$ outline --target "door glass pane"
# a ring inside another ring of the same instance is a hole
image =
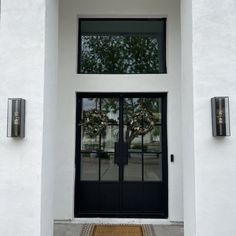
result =
[[[99,98],[83,98],[82,101],[82,114],[80,123],[81,129],[81,146],[82,150],[88,151],[91,152],[101,149],[101,137],[104,136],[106,129],[106,124],[107,118],[105,113],[101,111],[100,107],[101,105],[101,99]]]
[[[116,142],[118,141],[119,131],[119,127],[116,125],[108,125],[106,129],[106,133],[105,133],[104,137],[102,137],[101,145],[101,149],[107,152],[113,152],[115,151],[114,147]]]
[[[82,111],[89,111],[95,109],[99,109],[100,105],[100,98],[83,98],[82,101]]]
[[[124,180],[127,181],[142,181],[142,154],[138,153],[130,153],[129,156],[128,161],[128,165],[124,166]]]
[[[108,118],[108,124],[113,125],[118,125],[119,121],[119,99],[117,98],[101,98],[101,110],[105,112]]]
[[[124,131],[124,141],[128,143],[129,151],[132,152],[141,152],[142,150],[142,137],[141,135],[135,134],[134,133],[130,127],[126,125],[125,124],[123,129]]]
[[[119,172],[118,167],[115,163],[114,165],[114,153],[112,153],[102,152],[101,154],[100,152],[101,164],[101,180],[106,181],[118,181],[119,179]]]
[[[158,124],[160,125],[161,123],[161,99],[155,98],[125,98],[124,101],[124,124],[127,125],[125,138],[127,140],[131,139],[131,141],[136,137],[140,135],[144,135],[151,131],[151,130],[155,128],[153,127]]]
[[[124,124],[129,125],[127,126],[132,126],[131,120],[132,121],[133,119],[135,114],[133,113],[136,111],[140,109],[140,104],[141,98],[124,98],[123,109],[124,109],[123,112],[123,116]]]
[[[151,130],[151,131],[144,135],[143,138],[143,145],[144,151],[151,152],[161,152],[161,126],[154,126]]]
[[[140,130],[140,126],[142,121],[142,117],[141,116],[139,117],[138,115],[141,110],[141,98],[125,98],[124,101],[124,109],[123,113],[124,127],[124,141],[128,143],[129,148],[131,152],[134,152],[141,151],[142,147],[142,140]]]
[[[99,143],[100,137],[99,136],[91,137],[90,137],[83,132],[83,128],[82,126],[81,135],[81,150],[87,152],[97,152],[99,149]]]
[[[129,147],[129,151],[132,152],[142,152],[142,147],[143,149],[142,142],[142,136],[138,135],[140,136],[136,136],[133,140],[132,139],[130,144]]]
[[[161,122],[161,98],[143,98],[141,102],[143,104],[141,104],[144,110],[147,115],[147,116],[144,117],[144,128],[147,124],[146,123],[146,121],[150,121],[152,124],[152,125],[156,124],[160,124]]]
[[[153,153],[144,153],[144,181],[161,181],[162,179],[162,156],[161,154]]]
[[[96,180],[96,182],[99,178],[99,159],[97,153],[81,153],[81,171],[80,176],[82,181],[83,180],[89,181]]]

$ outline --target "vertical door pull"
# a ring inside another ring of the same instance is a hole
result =
[[[116,142],[115,145],[115,154],[114,163],[120,165],[120,164],[125,165],[129,164],[128,163],[128,143],[124,142]]]

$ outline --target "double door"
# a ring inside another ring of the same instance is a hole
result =
[[[167,151],[166,94],[142,94],[119,94],[121,93],[103,94],[98,93],[94,94],[77,94],[76,157],[75,200],[75,217],[147,217],[166,218],[168,214],[168,189],[167,158]]]

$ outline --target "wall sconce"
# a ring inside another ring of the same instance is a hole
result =
[[[18,137],[23,138],[25,135],[25,100],[20,98],[9,98],[8,101],[8,108],[7,127],[7,137]]]
[[[229,97],[212,97],[211,100],[212,120],[212,132],[213,136],[230,136],[230,123],[229,104]]]

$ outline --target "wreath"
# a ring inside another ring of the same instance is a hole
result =
[[[87,111],[84,112],[82,121],[80,125],[84,126],[83,127],[84,133],[91,138],[93,138],[99,135],[104,135],[106,131],[106,128],[108,124],[108,118],[106,112],[100,110],[94,109]]]
[[[107,126],[109,120],[105,111],[98,110],[96,109],[91,109],[93,110],[84,111],[82,122],[79,124],[84,127],[83,128],[84,133],[91,138],[94,138],[99,135],[105,135]],[[143,107],[133,112],[130,112],[127,117],[127,124],[133,132],[135,136],[142,135],[144,135],[153,130],[155,123],[157,119],[147,108]]]
[[[147,108],[143,107],[140,110],[129,114],[128,119],[128,125],[135,135],[144,135],[151,131],[154,127],[155,123],[155,118],[154,116]]]

